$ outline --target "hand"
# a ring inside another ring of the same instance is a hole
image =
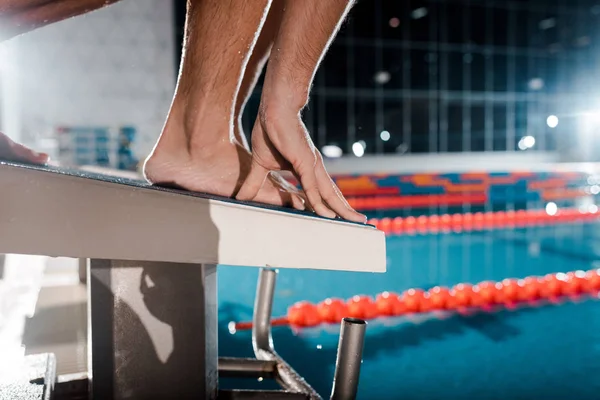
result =
[[[262,186],[269,172],[284,170],[291,171],[301,183],[310,205],[318,215],[334,218],[338,215],[345,219],[358,222],[366,222],[366,217],[351,208],[327,172],[325,168],[321,154],[315,147],[299,114],[279,109],[275,110],[268,110],[262,109],[254,126],[252,134],[252,152],[253,156],[251,170],[236,196],[240,200],[252,200]]]

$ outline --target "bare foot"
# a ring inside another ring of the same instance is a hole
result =
[[[158,185],[174,185],[190,191],[208,193],[226,197],[234,197],[250,170],[252,157],[248,150],[237,142],[221,141],[201,148],[196,151],[180,147],[176,149],[160,143],[146,161],[144,167],[144,175],[150,183]],[[266,182],[254,200],[263,203],[284,206],[290,206],[301,210],[305,209],[304,202],[295,188],[281,177],[274,177]]]
[[[44,153],[38,153],[27,147],[13,141],[7,136],[0,131],[0,161],[22,162],[41,165],[47,163],[49,159],[48,155]]]

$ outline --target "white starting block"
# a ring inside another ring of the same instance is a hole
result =
[[[322,218],[306,213],[212,196],[150,186],[145,182],[85,172],[0,162],[0,253],[60,256],[88,259],[91,394],[94,399],[165,398],[250,398],[253,393],[218,391],[218,376],[262,376],[276,378],[285,390],[275,393],[282,398],[319,398],[312,388],[287,365],[274,351],[270,333],[270,315],[277,268],[320,269],[372,272],[384,272],[386,263],[384,234],[370,226]],[[256,297],[253,338],[257,360],[219,359],[217,352],[217,264],[262,267]],[[355,395],[364,329],[364,322],[349,320],[343,322],[333,398],[351,398]]]

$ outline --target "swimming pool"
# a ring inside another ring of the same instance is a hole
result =
[[[453,399],[484,398],[489,399],[576,398],[580,400],[597,398],[600,382],[596,379],[600,371],[600,304],[590,298],[560,304],[462,315],[438,313],[370,321],[367,331],[359,392],[360,399]],[[600,223],[581,222],[540,227],[489,230],[474,232],[392,236],[387,237],[388,272],[384,274],[349,273],[345,272],[280,270],[273,312],[274,316],[285,315],[288,307],[297,301],[306,300],[316,303],[328,297],[348,298],[357,294],[375,295],[386,290],[400,292],[410,288],[429,288],[436,285],[450,286],[462,282],[476,283],[482,281],[597,268],[600,257]],[[323,326],[299,330],[286,327],[273,328],[275,348],[325,398],[330,394],[338,336],[338,326]],[[250,268],[220,267],[219,282],[220,356],[252,356],[250,331],[229,332],[229,321],[250,320],[258,271]],[[256,387],[267,383],[236,381],[237,386]],[[234,382],[223,380],[226,387]]]

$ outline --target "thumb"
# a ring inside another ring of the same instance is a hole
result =
[[[241,186],[236,196],[236,200],[246,201],[250,201],[254,199],[262,187],[270,171],[263,167],[259,164],[253,159],[250,171]]]

